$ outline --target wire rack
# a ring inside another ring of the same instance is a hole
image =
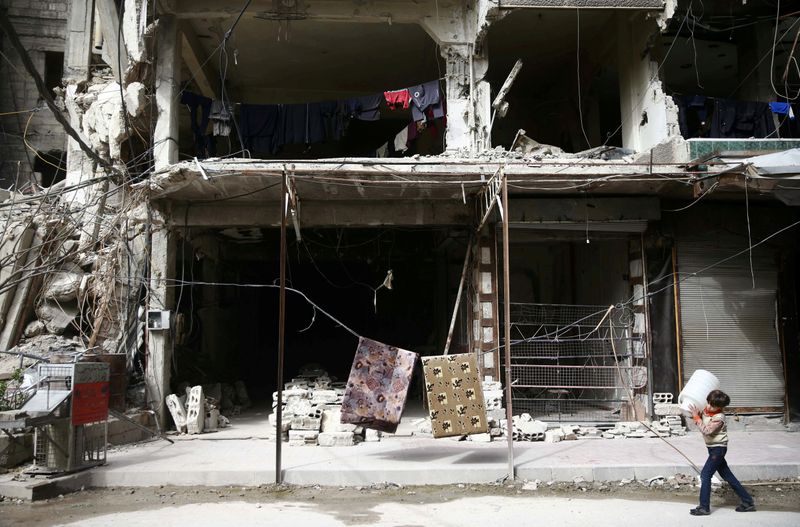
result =
[[[642,337],[632,334],[634,315],[630,309],[614,309],[606,316],[609,308],[598,305],[535,304],[511,304],[511,318],[512,334],[510,371],[514,389],[513,405],[516,413],[526,412],[541,419],[580,421],[619,421],[623,395],[628,387],[639,389],[646,387],[647,377],[646,369],[636,364],[641,357],[636,351],[642,349]]]

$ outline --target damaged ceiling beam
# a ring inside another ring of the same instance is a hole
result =
[[[178,22],[178,29],[181,35],[181,56],[187,67],[193,74],[194,80],[203,96],[213,99],[219,99],[218,95],[220,84],[219,77],[212,70],[209,66],[208,61],[203,60],[206,54],[196,34],[191,25],[188,21],[183,20]]]

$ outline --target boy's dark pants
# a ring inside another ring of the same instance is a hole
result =
[[[748,505],[753,504],[753,498],[744,488],[729,468],[725,459],[727,447],[708,447],[709,456],[702,470],[701,475],[700,506],[710,511],[711,478],[716,471],[731,487],[738,496],[743,504]]]

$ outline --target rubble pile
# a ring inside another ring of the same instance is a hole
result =
[[[308,367],[303,369],[299,375],[285,384],[283,394],[281,429],[280,433],[290,446],[316,445],[323,446],[352,446],[361,441],[379,441],[382,433],[356,425],[341,423],[341,406],[346,387],[344,382],[335,382],[324,369]],[[277,391],[273,395],[273,411],[268,417],[273,430],[277,435]]]
[[[165,402],[174,422],[176,430],[179,434],[197,434],[216,431],[220,428],[225,428],[230,425],[230,419],[224,415],[237,415],[251,406],[250,399],[243,381],[236,381],[233,385],[221,383],[191,386],[185,382],[180,385],[180,391],[184,393],[179,396],[171,394],[166,397]]]

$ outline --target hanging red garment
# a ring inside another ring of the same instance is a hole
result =
[[[402,90],[390,91],[383,92],[388,106],[390,110],[401,109],[409,109],[410,93],[406,88]]]

